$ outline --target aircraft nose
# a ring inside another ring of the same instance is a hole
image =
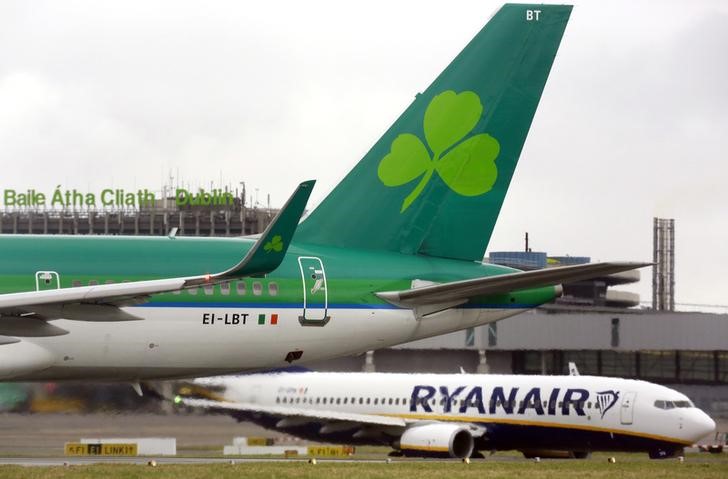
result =
[[[716,428],[716,424],[714,420],[704,412],[701,410],[696,410],[692,418],[694,434],[696,441],[714,432]]]

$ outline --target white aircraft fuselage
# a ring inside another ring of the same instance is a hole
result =
[[[228,410],[234,417],[312,440],[353,444],[388,444],[407,454],[420,455],[430,452],[458,457],[464,456],[468,441],[462,438],[458,451],[457,435],[471,435],[471,451],[516,450],[555,450],[587,453],[593,451],[645,451],[652,457],[668,457],[715,430],[715,422],[681,393],[663,386],[643,381],[609,377],[443,374],[340,373],[303,372],[263,374],[197,380],[202,384],[223,387],[219,398],[225,405],[216,406],[214,401],[191,400],[189,404]],[[400,419],[405,426],[378,424],[378,418]]]

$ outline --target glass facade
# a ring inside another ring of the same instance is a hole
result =
[[[546,351],[520,350],[511,352],[511,367],[514,374],[568,374],[568,363],[574,361],[581,375],[591,375],[636,378],[661,383],[728,384],[728,351],[643,351],[581,350],[570,351],[552,350]]]
[[[679,376],[681,380],[688,382],[711,382],[715,380],[715,361],[713,352],[701,352],[681,351],[678,353],[679,359]]]
[[[641,351],[639,354],[639,366],[641,377],[657,380],[671,380],[676,379],[677,365],[676,359],[678,354],[674,351]]]

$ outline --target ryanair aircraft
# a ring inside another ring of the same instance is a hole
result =
[[[367,445],[388,445],[406,455],[462,458],[480,455],[479,451],[520,450],[527,454],[545,455],[567,450],[572,457],[584,457],[593,451],[645,451],[652,458],[671,457],[715,430],[715,422],[682,394],[666,387],[644,381],[592,376],[563,376],[282,372],[234,377],[196,379],[198,398],[177,396],[174,402],[226,412],[238,419],[314,441]]]
[[[314,182],[303,182],[260,237],[218,238],[0,235],[0,380],[94,379],[137,381],[141,379],[214,375],[345,355],[433,336],[496,321],[549,301],[560,293],[560,284],[644,266],[632,263],[603,263],[525,272],[481,262],[571,12],[571,6],[543,5],[504,5],[423,94],[419,94],[401,116],[324,201],[298,226]]]

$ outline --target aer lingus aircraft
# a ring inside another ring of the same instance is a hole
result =
[[[623,451],[646,452],[653,458],[669,457],[714,431],[715,422],[681,393],[663,386],[643,381],[593,376],[543,376],[507,375],[280,372],[280,373],[198,379],[192,393],[202,397],[177,396],[174,402],[226,412],[236,418],[315,441],[370,445],[388,445],[407,455],[422,456],[469,457],[479,451],[520,450],[529,455],[553,455],[558,451],[568,452],[574,457],[583,457],[593,451]]]
[[[442,73],[410,106],[324,201],[298,226],[314,182],[303,182],[263,234],[256,238],[0,236],[0,380],[92,379],[129,380],[213,375],[356,353],[480,325],[504,318],[554,299],[562,283],[643,266],[629,263],[603,263],[527,272],[481,263],[482,259],[572,8],[552,5],[504,5]]]

